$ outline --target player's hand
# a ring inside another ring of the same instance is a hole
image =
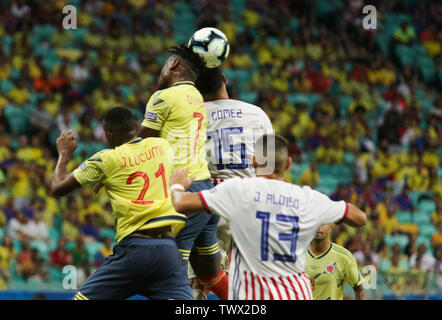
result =
[[[59,155],[63,155],[69,157],[71,157],[77,146],[77,144],[71,130],[67,131],[63,131],[57,139],[56,142],[57,152],[58,150]]]
[[[183,185],[185,189],[189,189],[188,188],[193,181],[194,179],[194,177],[188,177],[188,169],[178,169],[171,175],[170,180],[170,185],[178,184]]]

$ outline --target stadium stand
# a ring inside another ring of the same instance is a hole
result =
[[[362,270],[365,265],[375,265],[378,271],[378,289],[366,294],[372,299],[439,299],[442,292],[442,170],[440,166],[442,151],[442,74],[441,53],[442,7],[433,1],[377,1],[378,30],[364,30],[361,25],[362,7],[366,1],[284,0],[261,1],[229,0],[215,1],[127,0],[69,1],[78,10],[78,29],[63,30],[61,10],[67,1],[5,1],[0,2],[0,140],[0,288],[0,299],[35,299],[35,293],[44,292],[47,298],[61,299],[73,297],[62,288],[64,265],[76,264],[80,271],[77,280],[80,284],[110,253],[114,236],[112,214],[106,194],[102,191],[95,197],[90,189],[58,201],[48,192],[48,183],[55,164],[55,140],[61,130],[72,129],[79,144],[69,169],[76,167],[88,156],[106,147],[100,117],[108,107],[120,105],[128,106],[141,121],[147,100],[156,89],[156,80],[169,47],[186,40],[201,26],[214,26],[223,31],[231,42],[231,55],[222,65],[231,97],[257,104],[269,115],[276,131],[289,139],[291,154],[294,160],[288,179],[295,183],[310,185],[338,200],[348,200],[365,209],[369,217],[368,225],[358,232],[340,225],[334,229],[332,240],[353,252],[363,252],[364,261],[358,261]]]

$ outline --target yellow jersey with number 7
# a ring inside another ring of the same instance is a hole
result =
[[[172,156],[169,143],[163,138],[137,138],[113,149],[102,150],[83,162],[73,173],[75,179],[82,185],[98,182],[102,182],[109,195],[113,210],[116,227],[116,243],[120,242],[125,237],[138,230],[142,230],[170,225],[175,234],[182,229],[187,221],[186,217],[175,210],[172,203],[169,187],[169,179],[173,171]]]
[[[166,139],[170,144],[174,153],[174,162],[175,168],[189,169],[189,176],[195,177],[195,181],[205,180],[211,177],[208,168],[206,158],[207,123],[206,110],[204,104],[203,98],[200,93],[196,88],[193,82],[187,81],[177,82],[167,89],[156,91],[149,100],[146,106],[145,118],[141,125],[160,132],[160,137]]]

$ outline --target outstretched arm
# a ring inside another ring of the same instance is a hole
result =
[[[204,211],[205,208],[203,203],[198,194],[196,193],[184,192],[189,187],[193,180],[193,178],[188,178],[188,169],[178,169],[171,175],[170,180],[172,199],[173,204],[176,210],[177,211],[184,214],[189,214]]]
[[[73,153],[77,146],[75,139],[73,136],[71,131],[63,131],[57,139],[56,144],[59,157],[55,168],[53,177],[50,183],[50,189],[54,196],[62,196],[68,194],[80,185],[74,177],[72,173],[67,174],[67,165],[71,158]]]
[[[344,223],[352,227],[361,227],[365,225],[367,221],[367,217],[365,213],[366,212],[364,212],[354,205],[350,203],[347,203],[348,207],[347,212],[345,216],[342,221]]]

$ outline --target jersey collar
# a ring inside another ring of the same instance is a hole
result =
[[[173,87],[181,85],[190,85],[195,86],[194,82],[190,81],[177,81],[179,82],[175,82],[171,87]]]
[[[319,259],[323,257],[328,254],[328,253],[331,249],[332,247],[332,243],[330,243],[329,247],[325,252],[320,255],[316,257],[314,255],[310,250],[309,248],[308,251],[308,252],[311,257],[315,259]]]
[[[133,144],[141,142],[143,139],[139,137],[135,138],[132,140],[126,143],[130,144]]]

